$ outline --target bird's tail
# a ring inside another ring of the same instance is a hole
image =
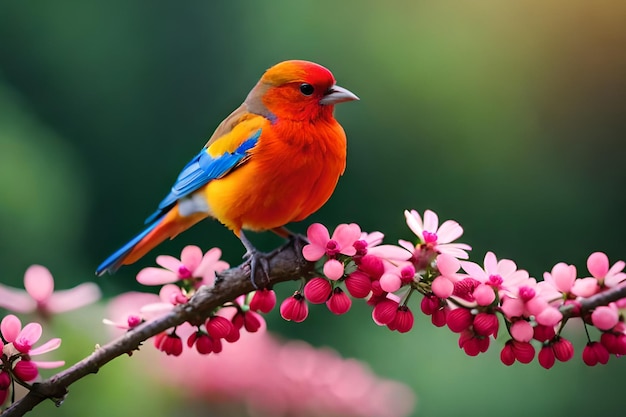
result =
[[[155,247],[168,238],[172,239],[180,233],[206,217],[208,215],[199,213],[188,216],[180,216],[177,205],[160,217],[156,219],[140,233],[119,249],[98,266],[95,274],[102,275],[106,272],[113,273],[121,266],[134,263],[145,255]]]

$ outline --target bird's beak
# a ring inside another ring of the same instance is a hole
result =
[[[359,100],[358,96],[357,96],[348,90],[340,86],[334,85],[326,92],[324,97],[320,100],[320,104],[325,105],[331,105],[343,102],[350,101]]]

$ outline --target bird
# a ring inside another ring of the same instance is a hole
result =
[[[331,196],[346,167],[347,144],[345,131],[334,117],[334,105],[359,99],[354,93],[338,85],[330,70],[313,62],[301,60],[289,60],[278,63],[266,70],[240,106],[220,123],[203,148],[182,169],[166,197],[161,201],[155,212],[146,219],[144,229],[100,264],[95,274],[113,273],[122,266],[134,263],[166,239],[171,239],[206,218],[212,218],[222,223],[238,237],[246,250],[244,257],[250,263],[250,277],[255,286],[259,269],[267,280],[269,276],[267,257],[253,246],[244,231],[272,231],[283,238],[295,237],[285,226],[289,223],[303,220],[323,206]]]

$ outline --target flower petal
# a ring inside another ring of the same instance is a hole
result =
[[[410,259],[412,255],[412,253],[401,247],[393,245],[381,245],[368,249],[368,254],[376,256],[392,261],[406,261]],[[411,244],[409,244],[413,248]]]
[[[59,338],[54,338],[50,340],[41,345],[36,348],[30,350],[29,355],[33,356],[38,355],[49,352],[58,348],[61,344],[61,339]]]
[[[65,361],[32,361],[37,367],[38,368],[44,369],[48,369],[57,368],[65,365]]]
[[[0,284],[0,307],[13,312],[20,313],[28,313],[33,312],[36,308],[36,303],[26,291],[4,286]]]
[[[172,256],[168,255],[159,255],[156,259],[156,263],[164,268],[176,273],[183,264],[180,260]]]
[[[161,268],[153,267],[148,267],[143,269],[137,274],[136,278],[138,282],[144,285],[161,285],[178,281],[178,275],[170,270]]]
[[[307,230],[307,236],[309,241],[312,245],[324,247],[325,249],[327,242],[331,239],[327,228],[323,225],[319,223],[314,223],[309,226]]]
[[[39,265],[32,265],[26,270],[24,278],[24,285],[26,290],[35,301],[39,302],[43,302],[47,300],[54,291],[54,280],[52,275],[46,267]]]
[[[424,230],[433,233],[438,233],[438,227],[439,223],[437,214],[434,212],[430,210],[426,210],[424,214]]]
[[[13,343],[17,350],[23,353],[27,353],[31,348],[40,338],[42,334],[42,327],[39,323],[33,322],[27,324],[20,332],[15,339]]]
[[[353,245],[355,241],[359,240],[361,234],[361,230],[359,225],[355,223],[350,224],[341,224],[337,226],[332,235],[332,239],[338,242],[341,249],[340,253],[350,256],[357,252]]]
[[[53,313],[60,313],[80,308],[93,303],[100,299],[101,295],[99,287],[93,283],[83,283],[71,289],[57,291],[52,294],[47,304],[47,310]]]
[[[322,258],[326,254],[325,247],[315,244],[306,244],[302,250],[303,256],[306,260],[311,261],[316,261]]]
[[[194,271],[200,264],[203,258],[203,254],[201,249],[197,246],[193,245],[189,245],[182,249],[181,256],[181,262],[186,266],[189,271]]]
[[[461,266],[466,273],[467,273],[469,277],[473,278],[481,282],[487,282],[488,276],[481,266],[473,262],[465,261],[460,261]]]
[[[419,214],[416,210],[410,210],[412,211],[405,210],[404,215],[405,213],[406,222],[408,226],[414,234],[418,237],[421,242],[423,238],[423,233],[424,229],[422,220]]]
[[[21,321],[14,315],[11,314],[4,317],[0,324],[0,331],[3,337],[6,341],[10,343],[15,341],[21,330]]]
[[[446,220],[437,231],[437,243],[449,243],[459,238],[463,233],[463,228],[456,221],[450,220]]]
[[[609,269],[609,260],[606,254],[599,252],[595,252],[589,256],[587,262],[587,266],[589,271],[594,278],[600,279],[605,277]]]

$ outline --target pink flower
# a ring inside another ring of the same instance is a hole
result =
[[[609,351],[600,343],[596,342],[589,342],[583,350],[582,357],[585,364],[589,366],[594,366],[599,363],[604,365],[608,362],[610,355]]]
[[[619,321],[619,312],[617,307],[615,303],[611,303],[607,306],[600,306],[594,309],[593,313],[591,315],[591,320],[594,326],[601,330],[606,331],[611,329],[617,325]]]
[[[537,284],[535,280],[529,277],[528,271],[517,269],[516,263],[511,260],[505,259],[498,260],[493,252],[487,252],[484,259],[484,268],[475,263],[467,261],[461,261],[462,268],[467,272],[468,276],[484,284],[492,287],[502,296],[513,292],[517,292],[517,288],[524,285],[532,285]]]
[[[451,243],[463,234],[463,229],[456,221],[448,220],[442,223],[440,227],[438,217],[432,210],[425,210],[423,222],[419,213],[414,210],[409,211],[405,210],[405,216],[407,224],[411,230],[415,233],[419,241],[414,247],[412,243],[403,240],[399,241],[400,245],[411,252],[417,259],[417,263],[421,265],[425,262],[420,262],[420,257],[430,258],[443,253],[462,259],[468,259],[467,251],[472,248],[464,243]]]
[[[317,261],[326,255],[333,260],[337,254],[342,254],[348,256],[352,256],[356,254],[355,242],[361,238],[361,228],[356,224],[341,224],[336,228],[331,237],[327,228],[320,223],[314,223],[307,228],[307,237],[310,243],[303,247],[303,256],[309,261]]]
[[[626,282],[626,273],[622,272],[626,264],[624,261],[619,261],[609,268],[609,260],[606,254],[599,252],[595,252],[588,257],[587,264],[588,270],[601,286],[611,288]]]
[[[40,265],[32,265],[26,270],[24,278],[24,286],[26,291],[0,285],[0,307],[19,313],[31,313],[36,311],[45,318],[51,315],[77,309],[95,302],[100,298],[101,294],[97,285],[93,283],[84,283],[67,290],[54,291],[54,278],[48,269]]]
[[[180,260],[168,255],[161,255],[156,258],[156,262],[164,268],[150,267],[144,268],[138,273],[136,278],[138,282],[144,285],[161,285],[170,283],[174,283],[181,280],[194,280],[194,288],[198,288],[202,285],[212,286],[215,283],[216,273],[223,271],[229,267],[228,263],[219,259],[222,251],[218,248],[212,248],[203,255],[202,251],[199,247],[192,245],[188,245],[182,251]]]
[[[274,291],[270,289],[260,289],[255,291],[250,302],[250,309],[254,311],[258,311],[264,313],[268,313],[275,307],[276,303],[276,295]]]
[[[29,382],[35,379],[38,375],[38,368],[56,368],[64,365],[65,361],[32,361],[32,356],[36,356],[57,349],[61,343],[61,339],[57,338],[52,339],[36,348],[32,348],[39,340],[42,334],[42,326],[38,323],[28,323],[23,329],[20,321],[15,315],[7,315],[0,323],[0,331],[2,338],[6,343],[2,347],[2,364],[8,363],[13,367],[13,371],[16,376],[24,381]]]
[[[329,348],[315,348],[301,341],[284,342],[264,330],[252,334],[244,333],[238,343],[225,345],[219,355],[202,356],[196,349],[185,349],[178,358],[163,355],[155,356],[148,351],[136,358],[146,370],[171,387],[179,388],[195,401],[221,401],[222,414],[240,415],[243,409],[248,410],[243,414],[271,416],[405,417],[411,415],[414,396],[406,386],[375,376],[367,365],[353,359],[343,358]]]
[[[347,313],[351,307],[352,301],[341,289],[337,287],[333,291],[330,297],[326,302],[327,308],[334,314],[339,315]]]
[[[288,321],[293,321],[297,323],[304,321],[308,315],[308,306],[306,301],[304,297],[301,293],[297,292],[292,296],[285,299],[281,304],[280,309],[280,313],[283,318]]]
[[[326,302],[330,297],[333,289],[331,283],[327,279],[319,277],[315,277],[306,283],[304,290],[304,295],[308,301],[314,304],[321,304]]]

